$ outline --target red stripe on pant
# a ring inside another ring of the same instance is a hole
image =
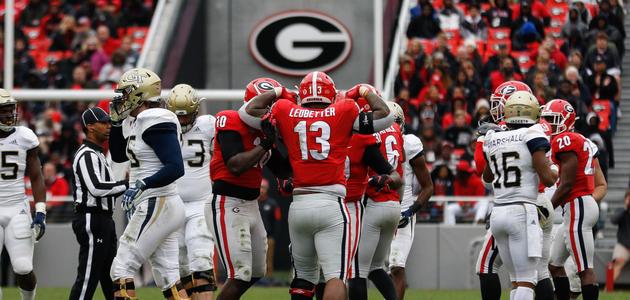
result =
[[[492,247],[493,242],[494,238],[492,235],[487,241],[487,243],[483,253],[479,271],[480,274],[485,274],[484,269],[485,264],[488,258],[490,251],[490,250]]]
[[[575,200],[574,200],[570,202],[570,216],[571,220],[570,223],[569,232],[570,242],[573,254],[576,264],[578,272],[578,273],[584,270],[582,268],[582,263],[580,258],[580,254],[577,249],[577,245],[575,239],[574,233],[577,234],[577,230],[574,230],[576,216],[575,205]],[[576,229],[581,231],[581,228]]]
[[[347,204],[347,203],[344,202],[344,206],[345,212],[348,217],[348,222],[347,226],[348,230],[347,239],[347,248],[346,271],[346,278],[350,278],[349,275],[351,271],[352,254],[352,229],[351,222],[352,222]]]
[[[226,230],[225,211],[225,207],[226,197],[221,194],[220,203],[220,221],[221,233],[223,242],[223,246],[225,254],[225,256],[228,266],[226,266],[228,270],[228,278],[234,278],[234,270],[233,265],[231,261],[230,255]]]

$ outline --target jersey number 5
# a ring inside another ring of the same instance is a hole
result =
[[[130,167],[133,168],[139,167],[140,164],[134,152],[129,147],[132,142],[135,142],[136,136],[130,136],[128,142],[126,150],[127,152],[130,163]]]
[[[307,121],[300,121],[294,128],[294,132],[298,134],[300,147],[301,155],[302,160],[308,160],[310,154],[311,157],[316,160],[322,160],[327,159],[330,151],[330,145],[328,141],[330,138],[330,126],[326,122],[322,121],[317,121],[311,124],[308,130],[311,132],[321,132],[320,136],[315,138],[315,143],[319,144],[322,150],[310,149],[307,140],[308,137],[307,132]]]
[[[519,187],[521,184],[521,170],[516,166],[508,166],[507,158],[513,158],[517,160],[519,159],[519,152],[508,152],[502,154],[502,166],[503,172],[499,169],[496,156],[492,155],[490,158],[493,164],[495,171],[494,188],[501,188],[501,174],[503,174],[503,185],[505,188],[514,187]],[[509,181],[510,175],[509,177],[510,172],[514,174],[514,181]]]
[[[11,168],[11,169],[8,174],[4,173],[0,174],[0,177],[5,180],[10,180],[17,179],[18,165],[17,163],[13,162],[8,162],[7,159],[10,156],[18,156],[18,152],[16,151],[6,151],[1,153],[1,167],[4,168]]]

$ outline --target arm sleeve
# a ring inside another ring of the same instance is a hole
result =
[[[109,143],[109,147],[111,155],[113,161],[117,163],[122,163],[128,161],[128,158],[125,153],[126,141],[123,135],[122,126],[112,126],[110,130]]]
[[[483,137],[479,137],[476,142],[475,147],[474,157],[475,165],[475,170],[477,175],[480,176],[482,175],[486,165],[486,161],[485,156],[483,150]]]
[[[104,176],[100,172],[100,165],[98,156],[87,150],[78,160],[78,165],[80,172],[76,172],[82,177],[82,182],[93,196],[96,197],[111,196],[109,195],[117,196],[121,195],[127,189],[128,185],[123,181],[108,181],[103,178]]]
[[[370,145],[366,147],[364,151],[362,161],[378,174],[387,174],[391,173],[394,169],[383,156],[380,151],[380,147],[378,144]]]
[[[279,151],[275,147],[271,150],[272,152],[271,157],[266,165],[272,171],[276,177],[283,179],[288,179],[292,174],[292,169],[290,164],[290,160],[286,157]]]
[[[235,131],[228,130],[226,131],[218,131],[217,136],[217,140],[219,143],[223,160],[226,165],[231,158],[236,155],[240,153],[244,152],[244,146],[241,137],[239,133]]]
[[[529,149],[530,153],[532,153],[532,154],[537,151],[542,150],[546,153],[551,147],[551,146],[546,138],[538,137],[527,141],[527,145]]]
[[[260,130],[261,129],[260,125],[261,119],[262,118],[249,115],[246,111],[246,107],[251,103],[253,102],[250,101],[245,103],[241,106],[241,107],[238,112],[240,118],[244,123],[253,128]]]
[[[367,134],[380,131],[386,129],[392,125],[394,121],[394,113],[390,109],[390,113],[385,117],[377,120],[373,120],[371,113],[360,113],[355,120],[353,125],[353,129],[358,132],[362,134]],[[370,127],[366,128],[363,127],[368,126],[371,124],[371,129],[373,130],[369,131]]]
[[[152,148],[160,161],[162,162],[163,166],[159,171],[152,175],[143,179],[147,188],[156,188],[165,186],[172,183],[180,177],[184,175],[184,168],[180,145],[178,137],[177,126],[173,123],[158,123],[145,130],[142,136],[144,142]]]

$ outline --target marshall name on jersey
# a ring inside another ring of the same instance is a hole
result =
[[[21,126],[17,126],[13,132],[8,136],[4,138],[0,138],[0,157],[1,161],[0,168],[0,188],[2,196],[0,199],[1,206],[8,206],[16,204],[23,204],[27,199],[25,195],[25,190],[24,177],[27,159],[27,151],[36,148],[39,144],[38,138],[29,128]]]
[[[347,148],[352,136],[353,124],[359,113],[359,108],[353,100],[344,100],[338,101],[323,109],[307,108],[301,107],[287,100],[283,99],[275,103],[272,108],[272,113],[276,120],[276,126],[286,145],[291,165],[294,172],[293,182],[296,189],[305,188],[333,194],[342,197],[346,197],[346,188],[345,163],[347,155]]]
[[[403,164],[404,178],[405,183],[404,188],[403,197],[401,205],[401,210],[406,210],[414,203],[416,199],[415,195],[418,194],[420,189],[418,181],[410,164],[410,160],[412,160],[420,155],[423,155],[423,145],[420,139],[415,134],[406,134],[403,137],[404,141],[405,160]]]
[[[122,126],[123,135],[127,142],[126,153],[130,163],[129,180],[131,182],[148,177],[158,172],[164,166],[151,147],[145,143],[142,137],[145,131],[155,125],[163,123],[171,123],[176,125],[178,134],[181,135],[181,128],[178,120],[175,114],[168,110],[160,108],[153,108],[142,111],[135,118],[129,117],[124,120]],[[153,197],[177,195],[177,190],[176,183],[174,182],[163,187],[148,189],[142,193],[141,198],[146,199]]]
[[[558,154],[566,152],[573,152],[577,156],[578,164],[574,187],[567,198],[563,199],[563,203],[585,195],[592,195],[594,188],[594,165],[593,160],[597,155],[597,148],[595,144],[578,133],[572,132],[565,132],[553,137],[551,141],[552,153],[552,159],[555,164],[560,165],[558,158]],[[560,167],[560,176],[562,171]]]
[[[205,200],[212,194],[212,185],[210,179],[210,166],[212,145],[215,133],[215,118],[210,115],[205,115],[197,117],[193,127],[187,132],[182,134],[182,154],[184,162],[185,175],[176,181],[179,194],[184,202],[199,201]]]
[[[532,154],[536,151],[541,150],[548,151],[550,147],[548,139],[542,128],[537,124],[528,128],[522,128],[514,130],[499,132],[490,131],[486,134],[483,145],[484,153],[488,162],[488,166],[494,175],[493,187],[494,189],[495,203],[502,204],[520,202],[525,202],[536,204],[538,193],[539,178],[533,167],[533,163]]]
[[[386,157],[388,162],[402,178],[404,176],[403,171],[404,154],[403,144],[404,146],[404,141],[401,130],[398,124],[394,123],[393,125],[386,129],[374,134],[375,136],[378,135],[380,140],[382,141],[380,147],[381,153]],[[392,201],[399,201],[400,196],[397,190],[382,190],[378,193],[374,187],[369,186],[366,191],[366,195],[371,199],[377,202]],[[372,169],[370,172],[370,176],[377,175]]]

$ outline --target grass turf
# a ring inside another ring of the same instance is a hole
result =
[[[405,299],[412,300],[416,299],[431,300],[460,300],[481,299],[478,290],[408,290]],[[289,299],[288,288],[284,287],[271,288],[263,287],[254,287],[241,298],[244,300],[262,300]],[[69,288],[38,288],[36,299],[41,300],[63,300],[67,299],[70,291]],[[156,288],[140,288],[138,292],[139,299],[143,300],[154,299],[163,299],[160,291]],[[630,299],[630,292],[626,291],[624,292],[606,293],[602,292],[599,299],[606,300],[625,300]],[[19,292],[16,288],[3,288],[4,300],[20,300]],[[369,299],[382,299],[377,290],[370,288],[369,295]],[[98,289],[94,299],[100,300],[104,299]],[[508,294],[504,292],[503,299],[509,299]]]

